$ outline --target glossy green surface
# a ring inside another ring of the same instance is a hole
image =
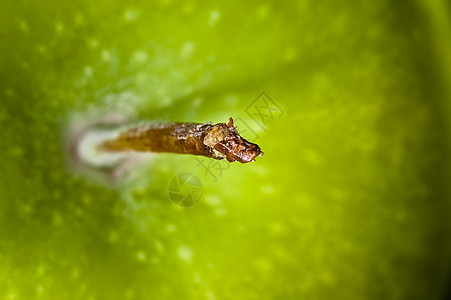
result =
[[[5,1],[0,2],[0,299],[440,299],[447,282],[449,266],[449,195],[447,191],[450,91],[451,65],[449,7],[439,1],[400,3],[388,0],[373,2],[258,1],[215,3],[184,1]],[[114,186],[74,172],[67,166],[64,145],[67,126],[75,117],[86,118],[94,111],[121,111],[135,120],[226,122],[229,116],[242,118],[236,123],[242,131],[245,122],[256,130],[265,156],[250,164],[221,164],[226,170],[209,175],[192,156],[160,154]],[[168,199],[168,184],[178,173],[196,173],[204,187],[201,201],[191,208],[179,208]],[[263,89],[283,111],[260,128],[245,111]]]

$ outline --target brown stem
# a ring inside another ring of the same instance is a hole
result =
[[[254,161],[255,157],[264,156],[259,146],[246,140],[239,135],[233,123],[233,119],[230,117],[228,123],[219,123],[214,125],[207,123],[202,124],[198,123],[173,123],[143,127],[134,127],[120,134],[117,138],[103,142],[99,147],[100,150],[113,152],[126,151],[165,152],[198,155],[218,159],[226,158],[230,162],[237,161],[244,163]]]

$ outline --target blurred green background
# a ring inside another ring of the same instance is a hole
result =
[[[223,3],[202,1],[5,1],[0,2],[0,299],[422,299],[443,299],[448,291],[450,263],[450,220],[449,173],[451,50],[450,5],[445,1],[306,1],[228,1]],[[220,163],[225,170],[213,169],[218,178],[213,177],[191,156],[161,154],[116,184],[109,184],[72,171],[68,165],[64,144],[71,119],[87,117],[94,111],[121,111],[132,120],[224,122],[231,116],[240,118],[237,124],[242,131],[247,123],[260,137],[256,140],[266,155],[247,165]],[[175,175],[188,172],[198,175],[204,187],[201,201],[191,208],[179,208],[168,199],[168,184]],[[259,128],[245,110],[264,90],[282,111]]]

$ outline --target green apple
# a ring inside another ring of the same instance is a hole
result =
[[[0,3],[0,278],[0,299],[442,299],[447,290],[450,261],[449,134],[451,59],[449,6],[444,1],[378,2],[252,1],[205,2],[199,1],[6,1]],[[119,114],[131,124],[141,121],[225,122],[232,117],[244,137],[259,144],[266,156],[244,165],[174,154],[158,154],[119,173],[112,169],[81,173],[72,164],[66,144],[70,127],[112,113]],[[179,207],[169,200],[168,189],[171,180],[181,173],[194,173],[202,183],[201,200],[191,207]]]

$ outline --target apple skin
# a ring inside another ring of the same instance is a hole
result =
[[[450,262],[449,215],[449,121],[447,115],[450,91],[446,84],[451,52],[439,51],[446,48],[444,31],[433,30],[437,24],[449,24],[449,12],[440,1],[425,4],[382,1],[376,3],[292,1],[206,3],[199,1],[177,3],[173,1],[96,3],[49,1],[3,1],[0,5],[0,144],[0,299],[331,299],[442,299],[447,287]],[[193,157],[164,154],[156,155],[150,164],[134,165],[128,175],[108,183],[107,169],[81,173],[71,167],[65,147],[69,127],[114,112],[133,123],[139,120],[217,122],[233,117],[242,137],[259,144],[266,155],[251,163],[209,165],[208,158],[200,162]],[[203,185],[202,201],[189,208],[176,207],[168,198],[168,185],[177,174],[189,172],[199,177]],[[259,98],[263,90],[268,98]]]

